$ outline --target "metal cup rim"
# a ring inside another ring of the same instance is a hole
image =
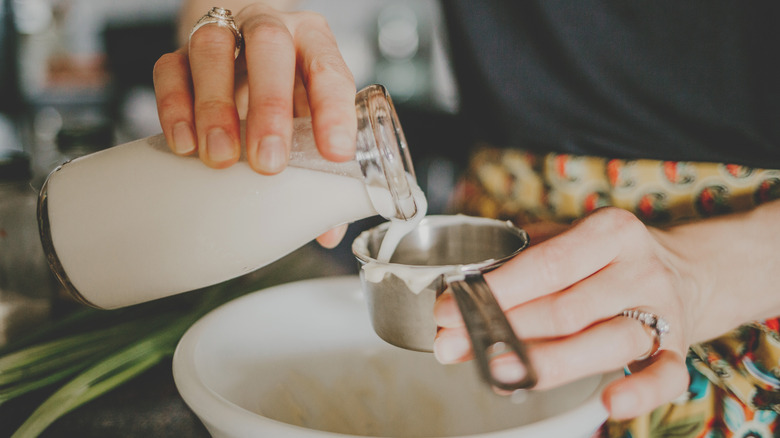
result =
[[[479,262],[449,265],[411,265],[388,262],[382,262],[367,254],[368,239],[373,233],[386,232],[391,223],[385,222],[362,232],[353,240],[352,247],[353,254],[361,263],[366,264],[394,265],[403,266],[407,269],[443,269],[449,267],[460,270],[482,270],[488,267],[496,267],[511,259],[527,247],[530,241],[529,237],[526,231],[507,220],[505,221],[496,219],[458,214],[456,215],[430,215],[423,218],[418,227],[422,227],[431,224],[439,225],[448,223],[459,224],[466,222],[476,224],[486,224],[503,227],[508,231],[521,239],[522,244],[511,253],[503,257],[484,260]]]

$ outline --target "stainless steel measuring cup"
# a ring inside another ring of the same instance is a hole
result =
[[[352,249],[361,267],[360,274],[373,328],[380,337],[389,343],[402,348],[430,353],[438,328],[433,318],[433,306],[436,299],[449,285],[457,302],[471,340],[474,356],[483,379],[492,387],[509,391],[533,387],[537,378],[527,355],[525,344],[517,338],[484,279],[482,274],[499,266],[523,250],[530,243],[527,233],[508,222],[484,218],[456,215],[452,216],[428,216],[412,231],[401,240],[389,263],[378,262],[376,257],[385,234],[390,224],[385,223],[361,233],[353,242]],[[525,377],[515,382],[505,382],[494,379],[489,364],[495,356],[513,354],[525,367]]]

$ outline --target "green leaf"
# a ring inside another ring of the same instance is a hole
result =
[[[178,324],[173,324],[170,328],[166,328],[146,339],[137,342],[101,360],[87,369],[60,388],[39,406],[14,434],[12,438],[29,437],[36,437],[61,416],[131,379],[149,369],[172,352],[171,342],[175,343],[180,335]]]
[[[38,379],[25,381],[10,385],[0,388],[0,406],[5,403],[15,398],[25,394],[48,386],[56,383],[79,372],[90,364],[86,362],[79,362],[67,367],[61,368],[54,372]]]
[[[266,286],[230,281],[195,293],[196,300],[174,298],[163,303],[149,303],[115,311],[102,311],[87,309],[61,322],[52,324],[16,343],[1,350],[5,355],[0,354],[0,404],[28,392],[71,378],[39,406],[18,429],[13,437],[36,437],[61,416],[131,380],[167,357],[172,356],[179,339],[194,322],[219,305],[246,293]]]

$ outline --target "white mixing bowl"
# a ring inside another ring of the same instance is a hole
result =
[[[173,359],[173,373],[179,393],[215,437],[337,437],[352,436],[393,437],[590,437],[606,419],[607,414],[600,401],[601,389],[621,373],[591,377],[551,391],[528,391],[521,400],[494,395],[480,380],[472,363],[442,367],[431,354],[407,351],[386,344],[372,331],[358,277],[333,277],[290,283],[250,294],[215,309],[191,327],[180,342]]]

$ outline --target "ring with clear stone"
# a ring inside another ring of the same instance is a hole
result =
[[[664,336],[669,333],[670,329],[669,325],[666,320],[656,314],[636,309],[626,309],[621,312],[620,316],[634,319],[640,322],[651,335],[653,339],[653,344],[647,352],[636,359],[636,361],[641,361],[649,358],[653,356],[660,350]]]
[[[236,25],[231,11],[227,9],[216,7],[212,7],[210,11],[200,18],[193,27],[189,35],[189,39],[191,39],[193,34],[202,27],[208,24],[215,24],[220,27],[224,27],[231,31],[235,40],[234,58],[237,58],[243,45],[243,37],[240,31]]]

